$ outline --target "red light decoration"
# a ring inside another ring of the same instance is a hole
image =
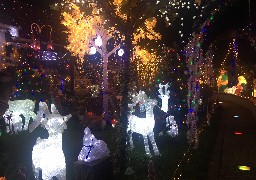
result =
[[[242,135],[244,133],[240,132],[235,132],[235,135]]]
[[[111,121],[112,127],[116,127],[115,126],[118,122],[118,120],[116,119],[112,119]]]

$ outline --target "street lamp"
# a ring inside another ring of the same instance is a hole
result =
[[[107,69],[108,59],[116,50],[120,48],[120,44],[116,46],[109,52],[107,50],[107,43],[112,37],[112,36],[108,34],[107,30],[103,29],[100,29],[99,34],[95,40],[90,42],[93,46],[90,50],[90,54],[95,54],[97,50],[99,52],[103,59],[103,82],[102,86],[103,102],[103,109],[104,119],[108,122],[110,122],[108,110],[108,73]],[[121,48],[118,52],[118,55],[121,56],[125,53],[124,52]]]

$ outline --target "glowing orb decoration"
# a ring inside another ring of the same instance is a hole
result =
[[[160,82],[159,87],[159,88],[158,92],[160,93],[159,98],[163,99],[162,100],[162,105],[161,110],[165,112],[168,112],[168,100],[170,97],[169,95],[170,91],[166,89],[170,88],[169,87],[168,82],[166,85],[162,85]]]
[[[62,135],[63,131],[67,128],[66,122],[72,115],[65,116],[61,116],[57,110],[54,104],[51,104],[51,113],[49,112],[47,104],[44,102],[39,102],[39,110],[36,117],[34,122],[31,124],[30,131],[35,128],[40,124],[48,130],[49,136],[47,139],[42,139],[38,136],[36,143],[33,148],[32,157],[33,169],[37,178],[39,174],[39,170],[42,170],[42,178],[45,180],[52,179],[53,176],[56,176],[60,180],[66,180],[66,167],[64,154],[62,150]]]
[[[90,52],[88,52],[92,55],[96,54],[96,50],[97,51],[95,47],[92,46],[90,49]]]
[[[139,102],[143,103],[145,105],[146,111],[146,118],[140,118],[134,115],[129,115],[128,118],[128,125],[127,132],[131,131],[130,132],[129,137],[129,141],[131,148],[134,148],[132,137],[132,133],[135,132],[140,134],[143,136],[145,149],[146,153],[147,156],[151,156],[151,155],[148,142],[148,136],[153,148],[154,154],[156,155],[160,155],[159,151],[154,138],[154,134],[153,130],[155,125],[154,115],[153,112],[153,108],[157,103],[157,101],[152,99],[148,99],[145,93],[146,92],[140,91],[138,95],[133,97],[133,104],[137,104]],[[133,105],[129,105],[130,107]]]
[[[118,56],[121,56],[119,57],[123,56],[124,52],[124,50],[123,49],[119,49],[118,52]]]
[[[178,124],[177,126],[175,119],[174,121],[174,116],[170,116],[166,118],[166,126],[170,128],[167,132],[171,137],[174,137],[178,135]]]
[[[100,36],[96,36],[98,37],[95,39],[95,45],[100,47],[102,44],[102,38]]]
[[[31,100],[27,99],[23,100],[19,100],[11,101],[8,102],[9,106],[9,107],[3,116],[5,120],[7,131],[8,132],[16,133],[23,130],[27,130],[30,118],[34,119],[36,115],[35,116],[34,110],[35,106],[35,102]],[[25,119],[22,122],[22,119],[20,115],[23,115]]]
[[[108,148],[107,149],[107,144],[102,140],[97,140],[93,134],[91,134],[91,132],[89,128],[88,127],[84,129],[83,146],[79,154],[78,159],[80,161],[90,162],[99,159],[103,159],[103,158],[108,156],[110,152]]]

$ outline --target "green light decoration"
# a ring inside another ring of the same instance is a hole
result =
[[[202,43],[199,42],[197,45],[199,47],[201,47]]]
[[[210,18],[210,20],[213,20],[214,18],[213,14]]]
[[[246,171],[250,171],[250,167],[246,166],[238,166],[239,170]]]
[[[190,65],[193,65],[193,61],[190,61]]]

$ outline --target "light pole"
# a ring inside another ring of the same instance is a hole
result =
[[[102,86],[103,102],[103,109],[104,119],[107,121],[105,122],[110,122],[108,110],[108,90],[109,92],[108,85],[108,73],[107,69],[108,65],[108,59],[116,50],[120,48],[120,44],[116,46],[109,52],[107,52],[107,43],[112,37],[112,36],[108,34],[107,30],[106,30],[102,28],[102,30],[101,28],[98,34],[99,34],[95,40],[96,41],[91,41],[91,43],[93,46],[91,49],[90,53],[93,54],[95,54],[97,50],[99,52],[103,59],[103,82]],[[120,49],[120,52],[118,52],[119,55],[123,55],[122,51]]]

